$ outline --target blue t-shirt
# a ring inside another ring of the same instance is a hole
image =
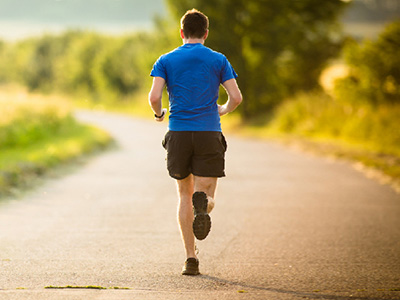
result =
[[[220,120],[217,103],[220,84],[230,79],[237,78],[237,75],[229,62],[225,56],[206,47],[200,43],[193,44],[187,43],[166,54],[162,55],[155,63],[150,75],[154,77],[161,77],[165,79],[169,96],[169,130],[174,131],[221,131]]]

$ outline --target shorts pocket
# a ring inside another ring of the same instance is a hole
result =
[[[227,149],[227,143],[224,135],[221,133],[220,137],[220,141],[223,147],[224,151],[225,153]]]
[[[170,138],[170,134],[169,134],[170,132],[168,131],[165,135],[163,141],[162,139],[162,144],[163,148],[167,150],[167,146],[169,138]]]

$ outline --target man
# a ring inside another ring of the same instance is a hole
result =
[[[214,198],[218,178],[225,176],[224,169],[224,156],[226,149],[226,142],[221,130],[220,117],[234,110],[242,102],[242,96],[236,82],[237,75],[225,56],[204,46],[208,33],[209,22],[207,16],[193,8],[182,17],[180,34],[183,41],[183,45],[168,53],[161,56],[155,63],[151,72],[153,83],[149,96],[149,103],[155,115],[155,120],[160,122],[164,120],[167,109],[162,109],[162,94],[165,84],[168,89],[170,113],[168,130],[162,143],[167,152],[167,166],[170,176],[177,180],[179,201],[178,208],[178,221],[186,254],[186,261],[182,271],[183,275],[200,275],[198,261],[195,249],[195,237],[200,240],[204,239],[209,233],[211,226],[211,221],[209,214],[214,206]],[[228,101],[223,105],[217,104],[220,83],[228,93]]]

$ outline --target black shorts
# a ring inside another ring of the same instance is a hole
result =
[[[162,145],[167,151],[167,166],[170,176],[176,179],[180,180],[185,178],[191,174],[203,177],[225,177],[225,160],[224,158],[227,147],[225,138],[221,132],[211,131],[168,131],[165,136]]]

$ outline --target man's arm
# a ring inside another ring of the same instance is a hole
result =
[[[228,101],[223,105],[218,105],[219,115],[222,116],[235,110],[237,107],[242,101],[242,95],[235,79],[231,79],[226,81],[222,84],[228,95]]]
[[[162,97],[163,89],[165,85],[165,81],[164,78],[160,77],[154,77],[152,86],[149,95],[149,103],[153,111],[157,116],[161,116],[164,112],[164,115],[160,118],[155,118],[155,120],[160,122],[163,121],[165,116],[166,110],[164,111],[162,108]]]

